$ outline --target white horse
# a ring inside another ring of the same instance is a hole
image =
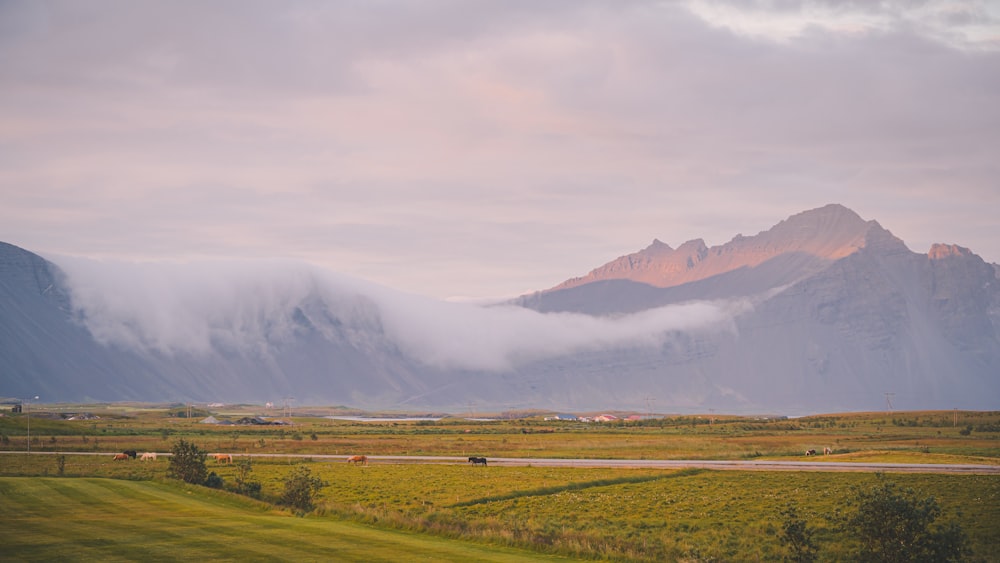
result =
[[[156,461],[158,455],[154,452],[146,452],[141,455],[140,460],[143,461],[151,460],[152,461]]]

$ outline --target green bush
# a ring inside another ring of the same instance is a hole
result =
[[[284,480],[284,491],[280,499],[279,504],[291,507],[301,512],[309,512],[314,509],[313,496],[328,484],[319,478],[311,475],[311,470],[303,465],[295,468],[289,476]]]
[[[262,484],[251,477],[253,471],[251,458],[249,457],[242,457],[237,459],[236,463],[235,492],[255,498],[259,498],[261,492]]]
[[[953,521],[935,528],[930,527],[942,512],[934,497],[918,498],[912,489],[901,489],[877,473],[877,484],[868,489],[855,488],[850,504],[858,506],[856,511],[846,517],[844,524],[847,531],[859,540],[861,544],[858,560],[875,563],[930,562],[962,561],[970,552],[967,538],[959,525]]]
[[[782,528],[782,533],[779,539],[788,551],[784,560],[796,563],[811,563],[815,561],[817,556],[817,547],[813,540],[813,530],[809,528],[805,520],[800,519],[795,506],[790,506],[781,513],[785,518]]]
[[[180,439],[173,446],[171,450],[172,454],[168,470],[168,477],[179,479],[192,484],[200,485],[204,484],[208,478],[206,464],[207,453],[199,448],[196,444]]]

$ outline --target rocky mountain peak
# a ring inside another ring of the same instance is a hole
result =
[[[928,253],[928,257],[932,260],[938,260],[951,257],[964,256],[972,256],[973,254],[971,250],[967,248],[952,244],[934,243]]]
[[[891,250],[905,249],[905,245],[874,221],[865,221],[855,212],[839,204],[830,204],[819,208],[799,213],[754,236],[737,235],[725,245],[709,247],[700,238],[687,241],[675,250],[656,238],[650,246],[635,253],[620,257],[580,277],[572,278],[548,291],[555,291],[607,280],[628,280],[662,288],[671,287],[707,278],[745,267],[754,267],[782,255],[797,253],[809,259],[801,262],[811,270],[818,264],[839,259],[852,254],[863,248]]]

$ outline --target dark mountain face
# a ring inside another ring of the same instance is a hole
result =
[[[422,374],[420,366],[410,365],[386,339],[379,326],[376,312],[366,311],[363,300],[356,300],[354,314],[338,319],[321,299],[305,299],[288,314],[294,319],[291,334],[271,331],[257,347],[238,346],[224,338],[214,338],[209,352],[135,347],[126,341],[97,341],[88,327],[87,313],[73,306],[67,276],[56,265],[10,244],[0,245],[0,395],[12,397],[40,396],[43,401],[55,402],[139,400],[146,401],[261,401],[293,396],[320,402],[352,403],[383,406],[397,403],[401,397],[416,396],[437,383],[432,374]]]
[[[662,412],[704,411],[801,413],[881,409],[889,392],[897,409],[996,409],[1000,393],[1000,269],[959,246],[936,245],[927,255],[914,253],[888,231],[841,206],[833,205],[795,215],[769,230],[712,248],[695,239],[675,250],[661,242],[546,291],[520,298],[514,307],[487,308],[410,302],[393,294],[374,297],[312,279],[294,291],[285,286],[235,286],[213,294],[214,275],[205,272],[204,295],[188,295],[198,307],[159,307],[154,299],[133,301],[127,314],[108,323],[109,311],[124,309],[125,295],[94,302],[61,268],[23,249],[0,243],[0,395],[15,397],[41,396],[44,401],[113,401],[117,400],[259,402],[294,396],[300,404],[346,404],[364,408],[435,408],[459,411],[533,407],[566,410],[622,409],[645,410],[650,396]],[[197,317],[190,332],[204,337],[197,346],[159,346],[156,331]],[[231,308],[214,307],[214,301],[231,301]]]

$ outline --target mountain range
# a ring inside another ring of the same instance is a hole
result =
[[[41,256],[0,242],[0,396],[41,396],[43,401],[266,402],[295,397],[298,404],[339,404],[368,409],[437,409],[457,411],[523,408],[587,411],[610,410],[795,414],[884,409],[996,409],[1000,404],[1000,267],[955,244],[935,244],[926,255],[912,251],[888,230],[835,203],[788,217],[768,230],[711,247],[699,238],[674,248],[656,239],[647,247],[550,288],[493,307],[436,302],[285,263],[261,269],[193,269],[187,273],[117,269]]]

